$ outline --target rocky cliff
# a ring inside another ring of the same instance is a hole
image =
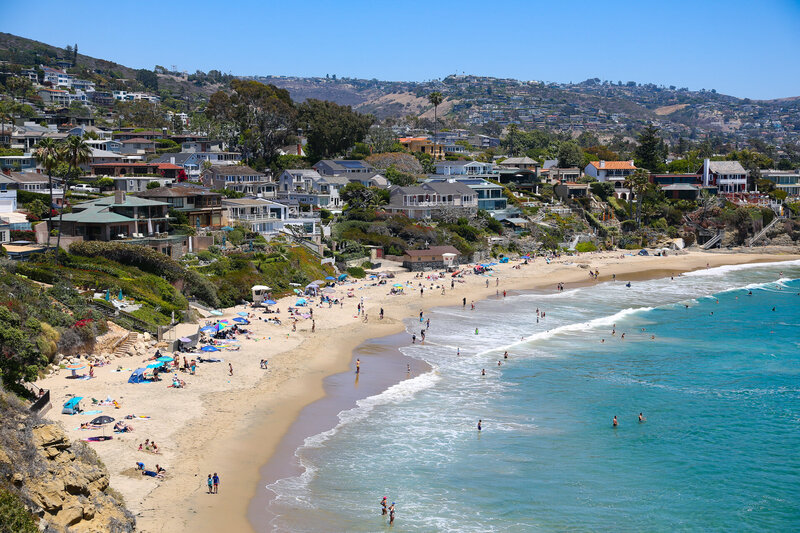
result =
[[[129,532],[134,531],[135,523],[133,516],[124,506],[121,498],[109,489],[109,477],[106,469],[92,449],[82,442],[71,442],[58,424],[47,422],[30,413],[24,403],[12,395],[0,390],[0,488],[16,496],[34,516],[40,520],[39,527],[45,531],[82,533]]]

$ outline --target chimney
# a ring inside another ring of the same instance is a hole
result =
[[[115,204],[121,204],[125,203],[125,200],[126,196],[125,191],[121,190],[115,190],[114,193],[114,200]]]
[[[703,169],[703,184],[705,187],[709,186],[710,177],[709,172],[710,159],[706,158],[705,160],[704,158]]]
[[[534,163],[534,175],[537,181],[539,180],[540,176],[540,166],[538,162]]]
[[[605,162],[604,160],[600,160],[599,163],[599,168],[603,169],[604,167],[605,169]]]
[[[302,147],[301,143],[298,142],[297,145],[297,156],[301,156],[302,154]]]

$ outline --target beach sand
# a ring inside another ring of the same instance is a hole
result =
[[[599,270],[601,282],[616,274],[618,281],[666,276],[710,266],[800,259],[799,255],[755,253],[692,252],[664,257],[623,255],[618,251],[562,257],[548,264],[540,258],[515,270],[518,261],[496,266],[492,277],[467,275],[450,290],[450,277],[445,278],[446,294],[428,289],[433,281],[414,279],[414,273],[402,273],[382,286],[363,280],[342,286],[337,297],[352,289],[354,297],[345,299],[344,307],[314,307],[316,331],[311,333],[311,320],[301,320],[293,333],[286,311],[296,298],[282,298],[277,305],[284,325],[276,326],[254,319],[252,340],[241,339],[241,350],[213,353],[225,362],[200,364],[196,376],[178,373],[188,386],[182,389],[169,388],[169,376],[159,383],[127,384],[132,369],[147,365],[135,357],[113,359],[110,365],[96,369],[94,380],[68,380],[69,371],[61,371],[36,383],[51,390],[53,406],[46,417],[62,422],[73,440],[103,433],[99,430],[87,431],[76,428],[98,415],[61,415],[61,406],[69,393],[84,397],[84,410],[98,409],[118,420],[128,414],[151,416],[149,420],[132,420],[133,432],[115,436],[114,440],[91,444],[111,472],[111,486],[122,494],[129,509],[137,515],[137,529],[144,532],[209,531],[255,531],[247,509],[259,506],[254,496],[263,497],[262,471],[303,409],[324,396],[324,378],[352,369],[353,350],[367,340],[403,332],[403,319],[418,315],[421,309],[475,302],[476,312],[480,312],[480,300],[501,292],[540,288],[553,289],[559,281],[569,285],[591,283],[586,266]],[[168,470],[164,480],[141,476],[133,470],[138,460],[153,469],[156,463]],[[206,495],[206,476],[217,471],[221,479],[219,495]],[[399,297],[387,295],[392,284],[412,280],[415,286]],[[102,399],[109,396],[120,402],[122,408],[92,407],[90,398]],[[158,444],[159,454],[137,451],[138,444],[149,438]],[[179,324],[178,337],[196,332],[198,324]],[[363,296],[369,321],[356,317],[356,307]],[[222,318],[233,318],[237,312],[252,310],[241,306],[226,310]],[[269,359],[269,370],[259,369],[260,359]],[[421,298],[417,285],[421,280],[427,289]],[[316,433],[322,429],[310,423],[307,430]],[[280,470],[282,465],[270,465],[268,471]],[[228,362],[233,365],[234,375],[229,377]],[[386,319],[377,320],[382,306]],[[394,381],[406,379],[403,371]],[[370,380],[366,369],[361,380]]]

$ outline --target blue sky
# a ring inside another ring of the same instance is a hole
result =
[[[189,71],[217,69],[234,74],[325,75],[421,81],[457,73],[563,82],[595,78],[713,89],[740,97],[775,98],[800,95],[800,0],[668,1],[574,1],[474,0],[414,2],[322,0],[284,1],[159,1],[115,2],[53,1],[15,2],[0,0],[0,30],[60,46],[78,43],[79,52],[137,68],[152,68],[157,64]]]

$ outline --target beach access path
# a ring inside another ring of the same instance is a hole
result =
[[[245,305],[224,310],[223,316],[208,319],[233,319],[239,312],[254,311],[256,317],[281,317],[282,326],[251,319],[251,339],[238,336],[239,350],[205,353],[225,360],[220,363],[202,363],[194,376],[179,372],[187,387],[180,389],[169,388],[171,375],[156,383],[128,384],[131,371],[148,364],[136,357],[114,358],[109,366],[96,368],[94,380],[67,380],[69,372],[61,370],[36,384],[51,390],[53,407],[46,416],[63,424],[72,440],[102,434],[102,430],[79,430],[79,426],[98,415],[61,415],[61,406],[70,394],[84,397],[85,410],[98,410],[119,420],[130,413],[151,418],[128,421],[135,431],[114,436],[112,441],[90,443],[111,472],[110,486],[122,494],[129,509],[137,515],[137,530],[149,533],[187,531],[254,531],[246,513],[260,481],[260,471],[303,408],[324,396],[323,378],[350,369],[353,349],[366,340],[404,331],[403,320],[433,307],[461,305],[463,297],[480,312],[480,299],[492,297],[498,292],[539,288],[554,289],[557,283],[594,283],[587,273],[598,269],[601,283],[616,274],[618,280],[667,276],[710,266],[800,259],[800,255],[755,253],[688,252],[664,257],[631,255],[620,251],[587,253],[556,259],[547,264],[542,257],[514,269],[521,261],[497,265],[489,276],[469,274],[458,280],[451,291],[449,277],[436,281],[414,278],[415,273],[401,273],[381,286],[364,279],[337,286],[335,297],[344,298],[344,306],[313,306],[316,329],[312,334],[312,320],[300,319],[294,332],[287,311],[298,298],[288,297],[278,300],[279,315],[266,315]],[[141,475],[134,467],[141,460],[149,470],[158,464],[168,470],[163,480]],[[219,495],[207,495],[206,478],[217,471],[221,478]],[[118,401],[122,408],[91,406],[91,397],[100,400],[108,396]],[[157,443],[159,454],[138,450],[138,445],[148,439]],[[178,337],[196,332],[199,324],[179,324]],[[389,295],[393,283],[411,284],[402,295]],[[365,322],[356,309],[362,298],[369,320]],[[269,370],[260,369],[261,359],[269,360]],[[385,320],[379,320],[379,309],[384,308]],[[420,297],[419,282],[425,285],[424,295]],[[228,363],[235,371],[230,377]]]

